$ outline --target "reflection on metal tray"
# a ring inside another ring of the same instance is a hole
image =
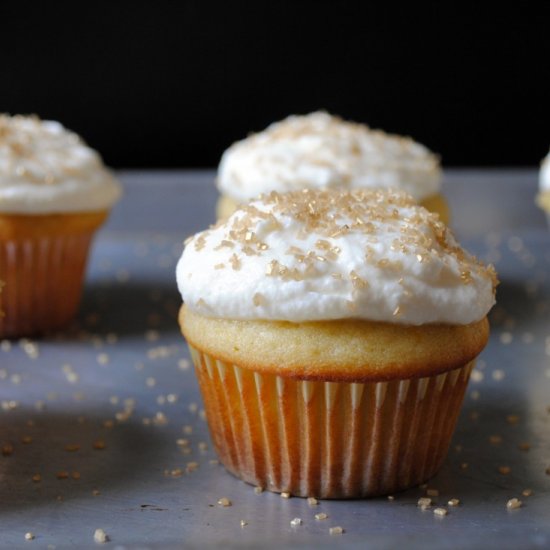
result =
[[[210,444],[197,385],[176,320],[180,300],[175,284],[174,268],[185,237],[213,222],[215,198],[212,172],[131,172],[121,174],[127,193],[96,240],[89,267],[85,294],[78,322],[65,333],[36,341],[2,342],[0,346],[0,445],[0,495],[1,546],[8,548],[95,548],[94,531],[103,528],[112,547],[153,548],[225,546],[232,547],[328,547],[335,545],[376,548],[546,548],[550,547],[550,326],[550,236],[542,213],[535,208],[536,171],[470,171],[448,171],[443,192],[449,197],[457,234],[466,247],[496,264],[501,279],[497,307],[492,311],[492,337],[473,375],[450,453],[440,473],[427,485],[433,501],[450,511],[444,518],[416,505],[427,489],[416,488],[388,498],[359,501],[322,501],[311,507],[306,500],[261,493],[230,475],[218,464]],[[508,511],[506,504],[511,497],[522,500],[522,507]],[[342,535],[329,535],[330,527],[342,526]],[[230,499],[232,506],[218,505],[220,498]],[[459,499],[459,506],[448,506],[449,499]],[[291,526],[291,519],[301,518],[302,524]],[[25,533],[33,533],[34,541],[25,541]],[[321,512],[328,518],[314,519]]]

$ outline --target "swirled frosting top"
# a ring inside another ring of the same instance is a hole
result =
[[[539,182],[540,192],[550,192],[550,151],[543,160],[541,164]]]
[[[437,217],[418,205],[408,194],[395,191],[334,191],[305,190],[283,194],[273,192],[241,207],[225,221],[189,239],[177,266],[177,284],[187,307],[205,316],[249,320],[281,320],[295,322],[354,318],[417,325],[432,323],[466,324],[480,320],[486,315],[494,303],[496,275],[492,266],[486,267],[459,246],[449,229]]]
[[[234,144],[224,152],[219,166],[217,182],[220,191],[237,202],[241,202],[271,191],[284,192],[306,188],[396,188],[406,191],[418,200],[437,194],[440,188],[440,170],[438,158],[425,147],[409,138],[388,134],[361,124],[346,121],[325,112],[316,112],[303,116],[292,116],[270,125],[266,130],[252,135]]]
[[[19,116],[0,115],[0,213],[31,214],[62,213],[85,211],[97,211],[109,208],[118,200],[121,194],[121,186],[104,165],[98,153],[89,147],[74,133],[66,129],[59,122],[42,120],[34,116]]]

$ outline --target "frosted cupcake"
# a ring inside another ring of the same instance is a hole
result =
[[[344,192],[312,190],[285,194],[273,193],[238,209],[228,220],[189,239],[177,267],[177,282],[184,301],[178,320],[191,351],[215,448],[227,469],[248,482],[278,492],[329,498],[354,498],[389,493],[424,482],[437,472],[446,454],[474,360],[487,342],[489,330],[486,315],[494,303],[495,273],[461,249],[443,223],[403,192],[371,191]]]
[[[120,186],[103,164],[98,154],[83,143],[78,136],[54,121],[43,121],[36,117],[0,115],[0,278],[5,284],[0,300],[3,316],[0,320],[0,337],[15,337],[40,333],[60,328],[74,317],[78,307],[89,246],[94,232],[105,220],[111,207],[121,195]]]
[[[218,172],[217,184],[221,194],[217,208],[218,219],[224,219],[234,211],[238,204],[270,191],[285,192],[306,188],[321,189],[335,188],[348,190],[370,188],[381,189],[394,188],[406,191],[429,210],[439,213],[443,221],[448,222],[449,213],[447,204],[440,192],[441,172],[438,157],[412,139],[373,130],[364,125],[346,121],[322,111],[303,116],[291,116],[282,121],[270,125],[267,129],[234,144],[223,153]]]
[[[539,177],[539,193],[537,197],[537,203],[546,213],[549,225],[550,225],[550,152],[542,162]]]

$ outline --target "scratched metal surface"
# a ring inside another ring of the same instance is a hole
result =
[[[465,246],[495,263],[502,280],[492,318],[492,336],[471,382],[448,459],[429,486],[440,491],[436,501],[444,506],[451,497],[462,502],[441,519],[415,505],[424,491],[417,488],[395,495],[395,500],[323,501],[312,509],[305,500],[266,493],[258,495],[216,463],[201,410],[201,399],[175,319],[180,300],[175,286],[174,269],[184,237],[212,222],[215,197],[212,172],[122,172],[126,195],[98,235],[91,256],[83,302],[78,321],[65,333],[32,342],[2,342],[0,352],[0,442],[4,452],[0,457],[0,546],[7,548],[95,548],[94,529],[104,528],[111,548],[244,547],[341,547],[398,548],[550,548],[550,456],[550,236],[544,216],[532,203],[536,188],[536,171],[453,170],[446,173],[445,190],[454,214],[454,227]],[[514,496],[524,501],[520,510],[507,511],[506,502]],[[344,527],[344,535],[329,536],[330,526]],[[230,508],[216,505],[221,496],[232,500]],[[291,528],[290,519],[301,517],[303,525]],[[324,522],[313,519],[321,511],[329,516]],[[33,532],[35,540],[25,541],[26,532]],[[531,488],[532,496],[521,494]]]

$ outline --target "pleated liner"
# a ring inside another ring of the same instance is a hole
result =
[[[303,381],[270,374],[263,374],[218,360],[190,347],[204,402],[209,427],[215,448],[222,462],[229,471],[249,483],[277,492],[288,492],[297,496],[313,496],[323,498],[355,498],[387,494],[420,484],[432,477],[439,469],[447,453],[473,363],[435,376],[416,379],[364,383]]]
[[[32,335],[60,328],[72,319],[78,309],[89,246],[94,232],[90,232],[74,235],[47,236],[0,241],[0,279],[4,284],[0,297],[0,337],[5,338]]]

